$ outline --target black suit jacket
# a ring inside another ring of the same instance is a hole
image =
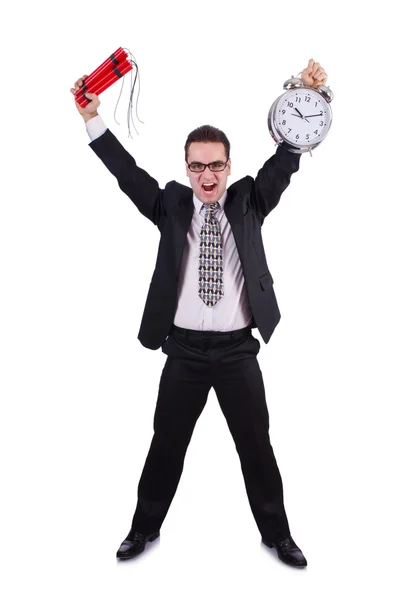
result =
[[[194,208],[192,189],[175,181],[168,182],[163,190],[159,188],[158,182],[145,171],[137,166],[135,161],[108,128],[104,134],[89,144],[92,149],[116,178],[120,188],[133,202],[141,213],[157,226],[161,234],[155,268],[149,289],[138,336],[143,346],[155,350],[162,346],[170,332],[172,326],[177,304],[177,283],[186,237],[192,220]],[[299,169],[300,154],[295,154],[279,146],[274,154],[259,171],[256,179],[247,176],[228,187],[224,210],[232,230],[241,262],[253,318],[252,326],[257,327],[264,341],[268,342],[280,318],[280,314],[273,287],[273,279],[268,267],[262,242],[261,229],[264,219],[278,203],[282,193],[289,184],[291,175]]]

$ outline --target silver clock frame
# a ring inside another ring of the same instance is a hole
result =
[[[301,154],[307,152],[312,156],[311,151],[324,141],[329,132],[332,122],[332,110],[330,104],[334,96],[334,94],[328,86],[322,85],[315,88],[309,86],[303,83],[303,81],[297,77],[292,77],[284,83],[283,87],[286,91],[275,100],[271,106],[268,115],[268,127],[271,135],[276,143],[281,146],[285,145],[290,152]],[[329,106],[329,124],[328,129],[324,137],[318,142],[308,145],[300,145],[285,139],[277,124],[276,115],[276,108],[281,98],[283,98],[287,92],[294,89],[306,89],[313,93],[318,93],[322,98],[326,100]]]

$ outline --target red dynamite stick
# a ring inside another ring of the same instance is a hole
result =
[[[95,78],[98,73],[104,69],[108,69],[109,67],[116,66],[127,58],[127,55],[124,50],[120,47],[94,71],[87,77],[85,81],[88,82],[93,78]]]
[[[126,60],[117,67],[115,67],[109,72],[100,80],[96,80],[92,85],[87,86],[87,90],[83,92],[81,96],[75,100],[82,106],[86,106],[88,100],[86,96],[86,92],[98,94],[98,90],[104,91],[108,87],[132,69],[132,66],[130,62]]]
[[[119,48],[108,57],[99,67],[84,79],[84,83],[88,83],[94,81],[100,73],[104,71],[109,71],[113,67],[117,67],[120,63],[124,62],[127,57],[127,55],[122,48]]]
[[[98,82],[97,81],[93,87],[89,86],[88,93],[92,93],[98,95],[104,91],[123,76],[127,73],[132,70],[133,67],[129,61],[126,61],[120,65],[119,64],[119,68],[115,67],[111,73],[110,73]],[[83,108],[88,105],[91,100],[88,100],[85,96],[85,91],[82,96],[76,99],[79,105]]]
[[[116,59],[116,63],[109,58],[97,69],[91,74],[84,79],[81,89],[76,94],[77,97],[81,96],[84,91],[86,91],[89,84],[91,85],[96,82],[100,80],[107,74],[112,71],[115,66],[117,67],[125,61],[129,57],[121,48],[121,52],[117,51],[113,54],[117,57]]]
[[[94,93],[98,95],[104,91],[123,76],[127,73],[132,70],[133,66],[129,63],[126,63],[122,68],[122,70],[107,77],[99,82],[95,87],[93,91],[88,93]],[[90,102],[88,99],[84,99],[86,103],[79,103],[82,107],[86,106]]]
[[[120,48],[105,61],[92,73],[83,80],[82,88],[77,92],[76,97],[82,96],[82,92],[86,91],[88,84],[92,85],[96,81],[102,79],[105,75],[111,71],[113,67],[117,67],[127,59],[128,55]]]

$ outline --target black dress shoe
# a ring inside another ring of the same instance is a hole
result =
[[[148,541],[152,541],[159,537],[160,533],[156,532],[151,534],[142,534],[138,532],[132,533],[130,532],[127,537],[122,543],[118,551],[117,552],[116,557],[122,559],[127,559],[132,558],[141,553],[145,550],[146,544]]]
[[[291,536],[288,536],[285,540],[276,542],[267,542],[262,538],[263,543],[270,548],[275,547],[277,551],[279,557],[282,561],[291,566],[299,567],[303,567],[307,566],[307,562],[302,552],[293,540]]]

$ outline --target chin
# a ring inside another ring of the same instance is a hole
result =
[[[201,187],[197,194],[196,192],[196,197],[202,202],[206,204],[214,203],[220,200],[220,199],[223,195],[225,190],[221,191],[216,190],[216,193],[213,194],[209,196],[208,194],[203,193]]]

